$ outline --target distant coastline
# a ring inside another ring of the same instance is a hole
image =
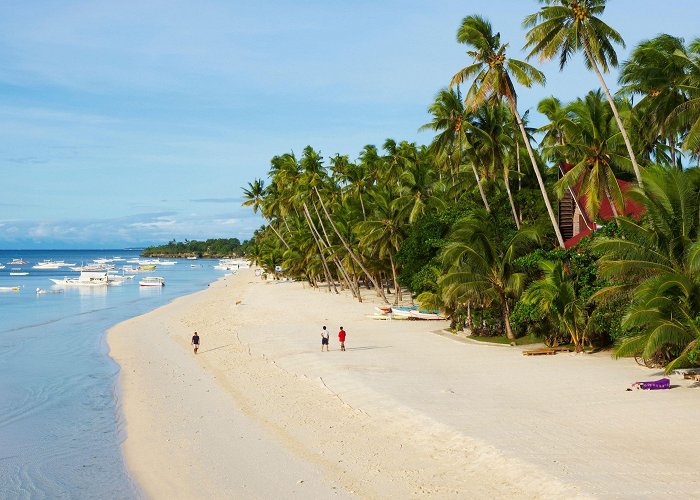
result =
[[[230,258],[243,256],[248,242],[245,240],[242,244],[238,238],[231,238],[229,239],[209,239],[205,241],[187,240],[180,242],[173,240],[164,245],[146,247],[141,251],[141,256],[148,257],[159,257],[182,258],[194,257],[199,258]]]

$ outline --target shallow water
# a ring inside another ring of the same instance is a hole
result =
[[[162,288],[143,288],[138,285],[139,276],[121,286],[94,289],[70,288],[61,294],[36,295],[35,288],[52,289],[50,278],[79,274],[68,270],[35,270],[30,267],[45,258],[86,264],[97,258],[117,256],[127,259],[137,257],[139,252],[119,250],[77,251],[0,251],[0,264],[7,266],[0,271],[0,286],[21,286],[20,292],[0,292],[0,498],[139,498],[140,492],[126,471],[120,446],[124,438],[124,423],[120,414],[118,392],[118,366],[109,358],[105,337],[106,330],[115,324],[158,307],[177,297],[203,289],[224,273],[213,268],[214,260],[179,260],[176,266],[159,266],[153,274],[164,277],[167,285]],[[30,272],[29,276],[9,276],[10,266],[5,263],[16,257],[28,262],[21,270]],[[126,262],[115,262],[118,268]],[[203,267],[192,268],[192,263]]]

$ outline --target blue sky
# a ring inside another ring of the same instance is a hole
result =
[[[132,246],[176,240],[216,237],[247,238],[263,221],[241,205],[241,185],[266,174],[271,156],[311,145],[328,157],[336,153],[356,155],[365,144],[381,144],[388,137],[428,143],[431,136],[416,130],[429,119],[425,110],[439,88],[446,85],[453,73],[469,61],[454,37],[463,16],[478,13],[488,17],[510,46],[509,55],[522,58],[522,18],[540,7],[536,0],[435,0],[129,1],[4,1],[0,22],[0,248],[99,248]],[[638,41],[666,32],[689,39],[699,36],[700,3],[693,1],[610,0],[604,19],[626,38],[627,50],[619,49],[620,60]],[[585,71],[580,57],[561,74],[554,63],[541,66],[549,81],[546,88],[519,91],[521,111],[534,108],[541,98],[553,94],[567,101],[597,87],[595,76]],[[607,80],[615,88],[615,74]]]

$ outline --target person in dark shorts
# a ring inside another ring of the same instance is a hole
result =
[[[340,332],[339,330],[338,336],[340,344],[340,349],[341,351],[345,351],[345,345],[346,333],[343,328],[344,327],[340,326]]]
[[[200,342],[200,338],[197,332],[194,332],[194,334],[191,341],[191,345],[193,345],[195,355],[197,354]]]
[[[322,345],[321,346],[321,351],[323,352],[325,345],[325,350],[328,351],[329,349],[329,333],[324,325],[321,334]]]

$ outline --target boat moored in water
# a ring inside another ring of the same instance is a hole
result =
[[[144,278],[139,281],[139,285],[143,287],[161,287],[165,285],[165,281],[163,277],[148,276]]]

